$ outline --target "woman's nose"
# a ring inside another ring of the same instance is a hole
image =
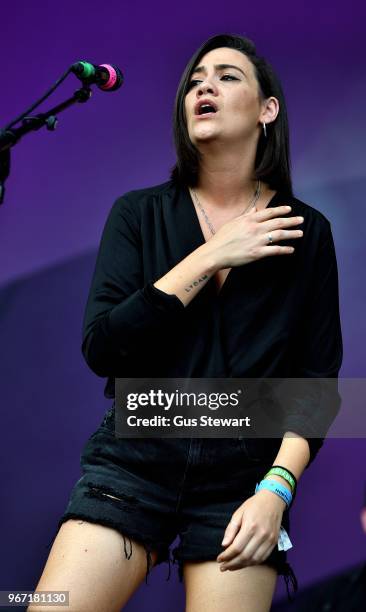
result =
[[[199,85],[198,90],[199,93],[204,93],[208,92],[211,93],[215,93],[216,91],[216,89],[213,83],[208,81],[204,81]]]

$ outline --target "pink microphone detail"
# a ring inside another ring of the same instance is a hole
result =
[[[102,64],[99,66],[104,67],[108,70],[109,74],[109,78],[107,82],[102,86],[100,86],[100,89],[107,90],[113,87],[115,84],[117,80],[117,74],[115,70],[112,65],[106,64]]]

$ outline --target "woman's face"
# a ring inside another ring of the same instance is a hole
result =
[[[259,119],[261,108],[258,92],[258,84],[254,74],[254,67],[244,54],[239,51],[224,47],[213,49],[203,56],[192,73],[188,90],[185,100],[185,109],[188,133],[193,145],[218,140],[222,142],[231,143],[245,142],[252,139],[255,132],[262,128]],[[203,100],[209,100],[215,105],[217,112],[199,115],[197,109],[197,103]],[[232,67],[219,67],[225,64]]]

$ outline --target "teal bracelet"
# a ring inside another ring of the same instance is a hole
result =
[[[284,500],[288,509],[292,501],[292,495],[285,486],[275,480],[268,479],[262,480],[258,485],[258,482],[255,489],[255,493],[260,490],[265,489],[272,491]]]

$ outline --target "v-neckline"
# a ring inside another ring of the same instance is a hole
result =
[[[201,227],[196,209],[188,186],[185,186],[188,206],[192,214],[192,229],[195,233],[199,243],[199,247],[207,242]],[[229,271],[222,285],[218,290],[216,285],[214,276],[212,276],[209,282],[216,299],[220,299],[224,289],[228,285],[228,281],[233,277],[233,275],[238,273],[241,267],[242,266],[234,266]],[[276,192],[268,203],[264,210],[267,208],[277,205],[278,200],[284,195],[279,191]]]

